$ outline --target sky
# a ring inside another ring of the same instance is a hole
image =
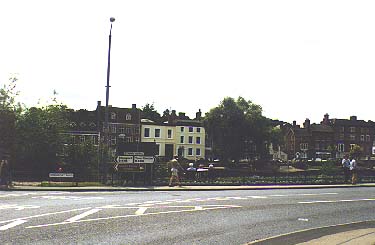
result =
[[[240,96],[262,106],[264,116],[289,122],[296,120],[299,125],[308,117],[312,123],[319,123],[327,112],[333,118],[348,118],[353,115],[363,120],[375,120],[375,115],[371,109],[375,85],[375,1],[317,0],[312,1],[298,0],[293,1],[267,0],[250,1],[218,0],[139,0],[135,1],[53,0],[2,0],[0,4],[0,87],[7,83],[9,77],[16,75],[18,79],[19,100],[30,106],[46,103],[56,90],[58,100],[72,108],[94,110],[99,99],[105,106],[105,95],[110,17],[116,17],[112,30],[112,39],[109,104],[116,107],[130,107],[135,104],[140,108],[148,103],[153,104],[160,114],[166,109],[182,112],[193,118],[200,108],[203,114],[218,105],[226,97],[236,98]]]

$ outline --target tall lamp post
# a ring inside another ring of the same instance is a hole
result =
[[[107,75],[106,94],[105,116],[104,133],[104,143],[107,149],[107,157],[109,154],[109,122],[108,124],[109,118],[108,106],[109,98],[109,92],[110,84],[109,86],[110,74],[110,63],[111,43],[111,38],[112,24],[115,20],[115,18],[111,16],[110,20],[111,24],[110,28],[109,41],[108,56]],[[107,162],[108,160],[109,159],[105,158],[104,169],[104,182],[106,182],[107,178],[108,169]]]

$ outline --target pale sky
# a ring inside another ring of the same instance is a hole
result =
[[[0,5],[0,87],[14,72],[19,77],[18,87],[21,92],[20,99],[28,105],[36,105],[39,99],[45,101],[52,96],[53,90],[58,92],[58,99],[72,108],[94,110],[99,99],[105,105],[105,95],[108,43],[111,16],[115,17],[112,33],[110,104],[117,107],[130,107],[134,103],[140,108],[147,103],[153,103],[160,114],[166,109],[173,109],[193,117],[199,108],[204,114],[221,102],[224,97],[242,97],[262,106],[264,115],[270,118],[291,122],[295,120],[300,124],[307,118],[319,124],[326,112],[333,118],[348,118],[355,114],[359,119],[375,121],[375,114],[372,110],[375,74],[375,1],[316,0],[312,1],[297,0],[293,1],[271,0],[246,1],[223,0],[118,1],[40,0],[1,0]]]

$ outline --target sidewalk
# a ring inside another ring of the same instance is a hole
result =
[[[38,186],[41,182],[14,182],[12,186],[6,190],[13,191],[78,191],[76,192],[83,191],[213,191],[236,190],[255,190],[278,189],[308,189],[331,188],[345,188],[368,187],[375,187],[375,183],[368,183],[353,185],[349,184],[327,185],[232,185],[234,186],[206,185],[200,186],[192,185],[179,187],[157,186],[134,187],[128,186],[125,187],[121,186],[98,186],[76,187],[75,186],[69,187],[44,187]]]

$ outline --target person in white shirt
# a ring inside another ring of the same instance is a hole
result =
[[[350,162],[350,171],[352,175],[352,183],[354,186],[357,182],[357,163],[354,157],[353,157],[351,161]]]
[[[342,165],[344,173],[344,181],[346,184],[349,180],[350,176],[350,166],[351,162],[348,155],[345,155],[342,161]]]

